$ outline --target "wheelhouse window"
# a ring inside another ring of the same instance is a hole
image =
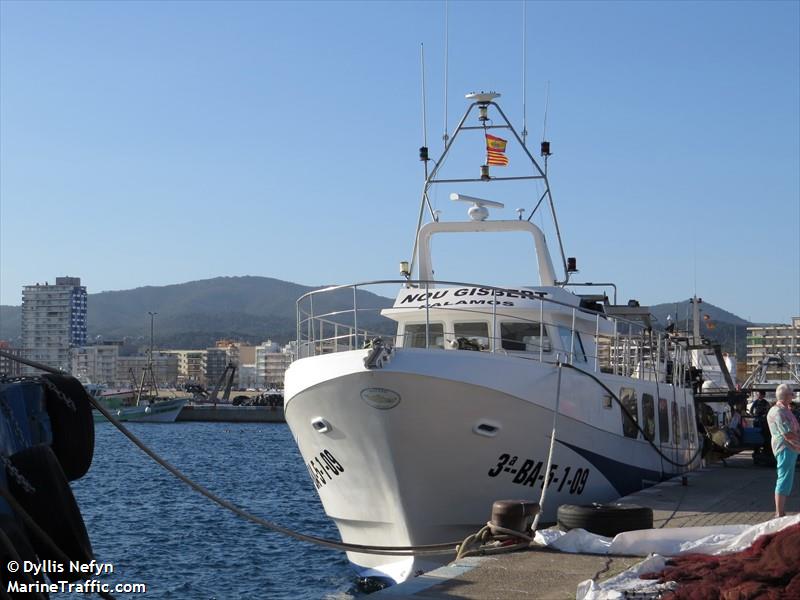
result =
[[[460,349],[480,350],[489,350],[489,336],[488,323],[484,322],[456,322],[454,325],[454,335]]]
[[[540,352],[540,344],[544,352],[550,352],[550,344],[547,335],[546,327],[537,322],[525,322],[518,321],[514,322],[500,322],[501,347],[506,350],[517,351]]]
[[[581,337],[579,332],[575,331],[573,336],[573,329],[563,326],[557,326],[563,349],[571,358],[571,362],[587,362],[587,358],[585,352]]]
[[[661,443],[669,443],[669,420],[668,401],[661,397],[658,404],[659,420],[659,434]]]
[[[634,438],[638,438],[638,429],[637,424],[639,420],[638,412],[637,399],[635,390],[631,388],[621,388],[620,395],[621,404],[624,410],[621,410],[622,414],[622,418],[623,434],[627,437]]]
[[[687,419],[687,414],[686,407],[681,407],[680,410],[681,429],[682,429],[683,437],[684,441],[689,439],[689,435]]]
[[[655,438],[655,431],[656,427],[655,418],[655,403],[652,395],[645,393],[642,396],[643,421],[645,436],[649,441],[653,441]]]
[[[675,446],[679,445],[680,441],[680,427],[678,413],[678,406],[676,401],[672,401],[672,411],[673,433],[673,439]]]
[[[403,346],[407,348],[424,348],[428,347],[435,348],[444,348],[444,328],[443,323],[430,323],[428,326],[428,344],[426,344],[426,323],[419,324],[406,324],[404,331]]]

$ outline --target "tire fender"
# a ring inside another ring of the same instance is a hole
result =
[[[91,402],[85,389],[77,379],[69,376],[46,374],[41,376],[72,400],[75,406],[74,411],[48,386],[44,385],[46,408],[51,421],[53,440],[51,446],[68,480],[73,481],[85,475],[91,465],[93,457],[95,436]]]
[[[623,532],[644,529],[651,529],[653,525],[653,512],[651,508],[628,504],[618,504],[562,505],[557,509],[557,522],[560,527],[565,530],[580,528],[596,534],[611,537]]]
[[[9,457],[10,461],[36,491],[32,493],[22,487],[13,476],[8,477],[9,491],[25,511],[71,561],[86,563],[93,559],[93,549],[81,513],[65,475],[56,456],[50,447],[45,445],[38,445],[23,450]],[[59,557],[45,541],[40,538],[36,531],[26,528],[28,536],[37,555],[43,560],[48,559],[60,563]],[[63,565],[63,572],[58,574],[58,580],[76,581],[83,578],[83,573],[70,573],[68,565]]]

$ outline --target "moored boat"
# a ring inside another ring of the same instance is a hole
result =
[[[126,405],[116,402],[107,402],[101,398],[104,405],[119,421],[140,422],[151,422],[168,423],[175,422],[179,414],[189,398],[164,398],[158,397],[143,400],[138,404]],[[95,422],[108,422],[108,420],[96,409],[93,413]]]
[[[576,294],[569,290],[574,263],[564,255],[546,170],[549,142],[542,142],[543,167],[535,160],[496,102],[497,93],[467,95],[470,105],[425,183],[412,261],[400,264],[403,278],[313,291],[298,300],[298,358],[286,371],[285,414],[327,514],[335,521],[344,542],[384,546],[418,546],[462,539],[486,523],[493,500],[512,498],[539,501],[546,486],[548,500],[542,507],[542,521],[554,522],[558,505],[609,501],[698,467],[701,449],[695,418],[688,344],[656,332],[648,310],[634,302],[619,306],[604,294]],[[432,240],[444,234],[530,235],[538,278],[513,287],[490,283],[442,281],[434,278]],[[435,184],[479,184],[527,180],[543,183],[545,192],[532,197],[531,217],[490,220],[489,210],[503,210],[503,203],[453,192],[451,200],[470,202],[468,221],[443,221],[428,203],[428,189]],[[487,155],[478,178],[440,178],[439,171],[459,134],[472,129],[484,132]],[[442,562],[416,557],[390,558],[351,551],[348,558],[362,575],[401,581]],[[525,176],[492,176],[489,166],[503,164],[506,140],[488,133],[488,128],[508,130],[532,168]],[[545,199],[550,206],[564,273],[558,278],[543,231],[530,219]],[[376,313],[359,301],[364,291],[385,289],[388,284],[398,290],[392,306]],[[351,310],[313,311],[325,304],[324,295],[352,289]],[[465,124],[473,110],[478,113],[478,125]],[[426,205],[432,220],[421,225]]]

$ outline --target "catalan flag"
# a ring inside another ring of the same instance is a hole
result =
[[[496,166],[507,166],[509,163],[508,159],[505,155],[507,140],[489,134],[485,134],[487,155],[486,164]]]

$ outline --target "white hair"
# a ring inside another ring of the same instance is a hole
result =
[[[784,396],[793,397],[793,392],[788,384],[783,383],[778,386],[775,393],[778,400],[782,399]]]

